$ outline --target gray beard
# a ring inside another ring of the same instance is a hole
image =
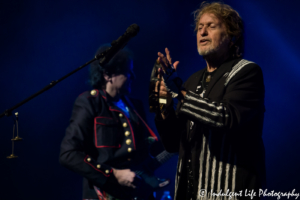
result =
[[[200,46],[199,48],[198,46],[198,51],[199,55],[204,56],[208,56],[213,54],[217,52],[218,47],[214,49],[211,49],[211,48],[207,50],[201,50]]]

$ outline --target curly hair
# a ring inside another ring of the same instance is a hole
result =
[[[104,89],[106,84],[106,80],[104,78],[104,74],[110,76],[113,74],[123,74],[126,69],[128,65],[132,60],[133,56],[132,52],[127,48],[124,48],[118,52],[104,67],[100,66],[99,61],[97,60],[91,63],[90,66],[90,77],[89,82],[93,88],[98,89]],[[97,51],[95,55],[102,53],[110,47],[110,44],[103,44]]]
[[[200,8],[193,12],[194,16],[195,28],[194,30],[197,31],[198,29],[199,21],[201,17],[204,13],[212,13],[224,23],[227,31],[228,36],[232,38],[232,42],[235,44],[230,48],[230,53],[231,53],[233,57],[241,57],[244,49],[244,38],[243,34],[244,30],[243,22],[238,12],[231,8],[232,7],[221,2],[214,2],[210,3],[206,2],[202,2]]]

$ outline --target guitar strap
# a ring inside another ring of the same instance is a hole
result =
[[[94,190],[95,190],[99,199],[100,200],[120,200],[122,199],[118,199],[110,195],[104,191],[103,190],[103,194],[98,187],[94,186]]]
[[[158,139],[156,135],[155,134],[147,124],[141,117],[137,112],[135,109],[134,111],[139,118],[144,124],[148,130],[152,137],[154,137],[157,142],[158,140]]]
[[[99,199],[100,200],[110,200],[106,198],[106,194],[103,190],[103,195],[102,193],[98,187],[94,186],[94,189]]]
[[[127,102],[133,109],[135,113],[138,117],[144,124],[148,130],[151,136],[157,141],[158,141],[158,139],[156,135],[152,130],[142,118],[135,109],[134,106],[130,100],[127,96],[124,96]]]

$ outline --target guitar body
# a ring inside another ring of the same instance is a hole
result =
[[[141,175],[140,176],[142,180],[135,190],[134,188],[133,195],[135,200],[148,200],[149,198],[153,193],[153,192],[158,190],[166,186],[170,183],[170,180],[168,179],[160,179],[153,175],[150,175],[146,173],[145,173]]]
[[[132,198],[127,200],[151,200],[153,192],[158,190],[166,186],[170,183],[170,179],[160,179],[153,175],[153,171],[154,171],[164,163],[176,154],[172,153],[168,153],[167,151],[163,151],[158,155],[154,158],[150,157],[142,163],[134,168],[130,169],[136,173],[136,177],[133,183],[136,187],[135,189],[124,187],[122,187],[122,194],[128,194],[128,196],[132,196]],[[102,193],[98,187],[94,186],[94,188],[100,200],[119,200],[106,193]]]
[[[132,196],[132,198],[127,200],[149,200],[153,199],[153,192],[158,190],[168,185],[171,182],[167,179],[160,179],[152,175],[151,175],[145,173],[137,178],[141,180],[136,181],[136,187],[135,189],[129,188],[125,189],[125,187],[122,188],[122,193],[124,194],[128,194],[125,196]],[[116,198],[112,196],[107,193],[101,191],[98,187],[94,186],[94,188],[98,196],[99,200],[119,200],[119,198]],[[124,200],[126,199],[121,199]]]

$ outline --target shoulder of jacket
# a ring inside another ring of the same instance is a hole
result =
[[[86,91],[80,94],[78,97],[85,98],[95,98],[100,96],[100,97],[102,96],[98,89],[91,89],[93,90]]]
[[[255,62],[244,59],[242,59],[240,60],[233,65],[232,68],[231,72],[232,72],[243,69],[259,68],[260,68]]]
[[[92,113],[96,112],[96,113],[101,111],[102,108],[106,99],[105,98],[107,97],[103,96],[103,92],[96,89],[91,89],[93,90],[82,92],[77,98],[75,102],[75,105],[84,107],[91,110]]]
[[[261,71],[261,68],[255,62],[244,59],[242,59],[233,65],[231,71],[228,72],[223,75],[225,78],[226,76],[225,85],[225,86],[229,83],[231,79],[240,73],[241,74],[243,74],[242,71],[245,73],[247,73],[253,70],[256,70]]]
[[[77,100],[90,101],[97,101],[106,100],[106,98],[102,93],[102,91],[100,91],[97,89],[93,89],[89,91],[86,91],[80,94],[77,98]]]

